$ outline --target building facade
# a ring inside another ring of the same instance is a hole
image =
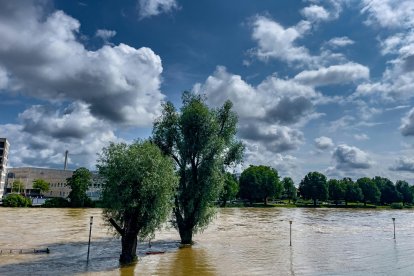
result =
[[[0,138],[0,199],[1,199],[4,193],[6,182],[6,177],[8,161],[8,154],[10,145],[7,139],[5,138]]]
[[[22,187],[20,191],[15,190],[12,192],[18,192],[30,197],[35,197],[40,195],[38,190],[33,188],[33,182],[37,179],[41,179],[49,183],[49,191],[42,194],[46,197],[58,197],[67,198],[71,190],[66,184],[67,183],[67,179],[73,175],[73,170],[66,170],[30,167],[23,167],[21,168],[9,168],[7,175],[7,185],[6,192],[9,193],[13,191],[13,183],[17,181],[22,182]],[[100,198],[102,186],[102,182],[96,173],[92,173],[92,182],[86,194],[93,200],[97,200]]]

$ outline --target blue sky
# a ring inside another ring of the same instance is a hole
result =
[[[245,160],[239,170],[251,164],[264,164],[276,168],[282,176],[292,176],[297,183],[308,171],[320,171],[332,178],[382,175],[393,180],[404,179],[414,183],[413,135],[414,131],[414,2],[383,0],[358,1],[348,0],[259,1],[249,0],[199,0],[63,1],[5,1],[0,2],[0,136],[11,140],[10,167],[37,166],[62,168],[65,149],[70,151],[69,168],[84,166],[94,170],[97,153],[111,141],[120,142],[149,137],[153,120],[159,116],[162,102],[168,100],[179,106],[182,91],[189,90],[206,95],[208,104],[215,108],[230,98],[239,117],[239,137],[246,145]]]

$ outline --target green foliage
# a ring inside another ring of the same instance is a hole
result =
[[[24,192],[24,184],[19,180],[15,180],[12,184],[12,192],[17,192],[15,193]]]
[[[368,178],[369,177],[365,177],[357,180],[357,182],[356,182],[361,189],[363,196],[364,206],[368,202],[370,202],[374,204],[378,203],[380,201],[381,193],[377,186],[372,179]]]
[[[403,204],[408,203],[410,203],[409,204],[413,202],[413,193],[409,185],[406,181],[398,180],[396,183],[396,190],[401,194],[402,198]]]
[[[267,204],[267,199],[270,197],[280,197],[283,190],[282,184],[279,180],[278,172],[274,169],[267,166],[252,166],[252,165],[243,171],[240,178],[240,197],[244,199],[248,199],[250,202],[261,201]]]
[[[297,196],[297,190],[291,177],[284,177],[282,181],[284,198],[288,199],[290,204],[291,199],[292,200],[296,200]]]
[[[42,206],[42,207],[51,208],[60,208],[69,207],[69,202],[67,199],[61,198],[50,198],[45,201],[45,202]]]
[[[23,196],[19,194],[8,194],[7,196],[3,198],[3,206],[6,207],[27,207],[32,205],[30,204],[32,204],[30,199]]]
[[[403,207],[404,207],[402,203],[398,202],[395,202],[393,203],[389,206],[393,209],[403,209]]]
[[[335,203],[336,203],[341,200],[344,200],[345,198],[345,187],[343,182],[339,180],[335,179],[331,179],[328,181],[329,199],[335,201]]]
[[[227,172],[225,175],[224,186],[222,191],[220,195],[221,206],[225,208],[227,201],[231,200],[236,198],[236,196],[239,191],[239,184],[235,176],[230,173]]]
[[[237,120],[237,116],[232,110],[232,103],[228,100],[220,109],[209,109],[202,96],[184,92],[182,97],[183,103],[181,112],[177,112],[172,103],[168,102],[163,105],[163,111],[161,116],[154,124],[152,141],[166,154],[172,157],[175,161],[179,177],[179,184],[175,199],[174,215],[175,217],[174,224],[179,230],[182,243],[192,243],[192,233],[206,227],[215,214],[214,203],[218,198],[224,182],[224,166],[235,165],[242,160],[243,144],[235,139]]]
[[[39,189],[40,193],[43,194],[45,192],[49,191],[50,187],[50,184],[44,180],[42,179],[37,179],[33,181],[33,188],[35,189]]]
[[[381,192],[380,202],[383,204],[390,204],[394,202],[398,202],[401,201],[402,197],[400,193],[399,193],[391,180],[381,177],[377,176],[373,178],[373,181]]]
[[[326,176],[321,173],[317,172],[309,172],[300,183],[299,188],[300,194],[306,199],[312,199],[314,202],[314,206],[316,206],[316,200],[326,200],[328,197],[328,186],[326,178]]]
[[[362,200],[363,198],[362,190],[361,189],[358,184],[354,183],[351,178],[343,178],[341,181],[342,184],[345,188],[345,198],[346,204],[349,202],[357,202]]]
[[[161,152],[157,146],[148,142],[135,141],[132,145],[128,145],[124,143],[117,144],[111,143],[108,147],[103,149],[97,166],[99,173],[105,180],[102,199],[104,207],[104,216],[108,219],[113,218],[125,231],[135,233],[135,238],[138,236],[142,239],[152,235],[157,228],[169,217],[171,211],[174,193],[178,181],[174,171],[173,161],[168,157],[163,156]]]
[[[67,178],[67,182],[66,186],[68,186],[72,189],[68,196],[70,200],[70,207],[85,207],[85,201],[87,198],[86,192],[91,183],[92,176],[89,170],[83,167],[81,167],[74,171],[72,177]]]

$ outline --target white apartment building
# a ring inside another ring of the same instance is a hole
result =
[[[8,160],[8,154],[10,145],[7,139],[5,138],[0,138],[0,199],[1,199],[4,193],[6,181],[6,177]]]

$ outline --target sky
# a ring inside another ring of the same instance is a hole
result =
[[[182,92],[186,90],[205,95],[209,106],[213,108],[221,106],[228,99],[232,101],[239,118],[238,137],[246,146],[243,164],[237,170],[253,165],[266,165],[276,168],[282,177],[291,176],[297,184],[309,171],[320,171],[330,178],[380,176],[414,182],[414,2],[410,0],[319,0],[285,1],[263,0],[197,0],[56,1],[0,0],[0,137],[5,137],[10,141],[9,167],[34,166],[38,167],[63,168],[65,150],[69,150],[69,168],[76,169],[82,165],[94,171],[98,153],[111,142],[130,142],[138,138],[147,139],[151,134],[153,121],[160,115],[163,102],[170,101],[180,108]]]

